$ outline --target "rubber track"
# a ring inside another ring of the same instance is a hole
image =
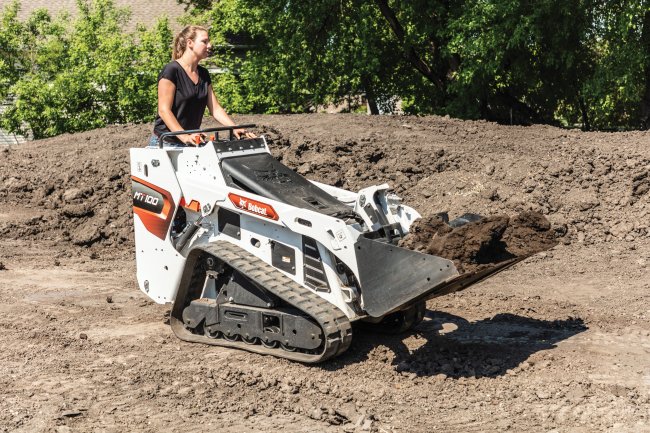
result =
[[[261,287],[276,295],[288,304],[298,309],[316,321],[323,331],[324,343],[320,354],[314,354],[286,351],[280,348],[267,348],[259,344],[252,345],[239,341],[231,342],[221,338],[215,339],[193,333],[186,329],[182,320],[182,309],[185,305],[185,297],[190,284],[203,283],[204,273],[195,266],[195,260],[188,260],[187,266],[193,267],[191,277],[182,279],[170,320],[171,326],[177,337],[184,341],[197,342],[220,346],[242,349],[247,351],[279,357],[306,363],[318,363],[343,353],[350,345],[352,338],[352,327],[346,315],[336,306],[328,302],[307,288],[300,285],[257,257],[228,242],[221,241],[197,246],[188,257],[196,257],[197,248],[221,260]]]

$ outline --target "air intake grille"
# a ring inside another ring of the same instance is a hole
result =
[[[330,292],[330,289],[324,269],[322,261],[316,241],[310,237],[303,236],[303,257],[304,279],[306,285],[311,288],[317,291]]]

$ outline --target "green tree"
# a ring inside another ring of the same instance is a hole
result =
[[[448,47],[460,61],[449,87],[449,111],[455,115],[520,123],[534,122],[541,123],[555,123],[557,107],[562,104],[574,106],[579,103],[581,79],[589,74],[588,52],[583,37],[590,23],[588,1],[580,0],[527,2],[519,0],[505,0],[497,2],[478,1],[463,7],[460,15],[454,19],[449,29],[450,42]]]
[[[193,19],[212,21],[215,39],[223,44],[247,36],[255,48],[243,56],[225,52],[217,60],[229,73],[218,75],[216,85],[226,104],[238,111],[290,112],[305,111],[318,104],[341,101],[350,95],[365,94],[370,101],[389,110],[395,98],[401,99],[406,112],[447,114],[464,118],[479,118],[518,123],[539,122],[602,128],[636,126],[643,115],[650,118],[650,26],[647,0],[623,0],[615,2],[599,2],[595,0],[540,0],[482,0],[471,2],[456,0],[319,0],[310,2],[234,0],[182,0],[192,11]]]
[[[347,102],[353,110],[364,96],[372,113],[392,111],[399,99],[405,112],[415,114],[447,114],[462,118],[478,118],[517,123],[541,122],[600,129],[650,127],[650,0],[620,0],[612,3],[593,0],[475,0],[315,0],[307,3],[288,0],[181,0],[190,10],[185,22],[212,22],[212,38],[218,50],[213,62],[222,70],[212,80],[222,103],[231,112],[291,113],[309,111],[322,104]],[[37,11],[24,23],[17,19],[19,6],[16,2],[5,8],[0,19],[0,98],[12,97],[12,105],[0,118],[0,126],[18,133],[31,129],[37,138],[82,130],[114,123],[151,121],[156,110],[156,84],[158,72],[168,60],[172,35],[166,20],[129,34],[123,27],[129,16],[128,10],[116,8],[112,0],[77,0],[79,13],[75,19],[63,16],[52,19],[46,11]]]
[[[95,0],[91,2],[78,0],[78,16],[72,20],[67,16],[61,16],[53,20],[46,11],[36,11],[25,24],[16,26],[16,35],[22,42],[16,64],[21,65],[21,75],[6,91],[13,96],[13,103],[0,119],[0,124],[8,130],[21,133],[31,130],[36,139],[66,132],[76,132],[116,123],[152,121],[155,113],[157,73],[169,58],[170,30],[167,21],[161,21],[149,31],[140,27],[136,33],[126,33],[123,27],[128,21],[130,14],[127,9],[117,8],[111,0]]]
[[[592,120],[593,126],[598,129],[607,129],[649,127],[647,118],[650,114],[650,18],[649,2],[645,0],[621,0],[613,2],[595,3],[589,35],[589,42],[593,51],[592,60],[595,66],[592,73],[584,81],[582,92],[585,96],[587,109]]]
[[[387,109],[396,98],[402,98],[407,112],[448,114],[468,118],[510,119],[514,110],[520,121],[553,121],[557,104],[568,97],[572,102],[578,97],[579,79],[586,67],[581,37],[587,22],[586,13],[579,13],[585,1],[574,0],[560,4],[552,1],[537,2],[533,8],[526,1],[516,0],[467,2],[451,1],[324,0],[311,2],[232,0],[223,0],[211,4],[210,14],[218,40],[225,44],[233,35],[248,34],[256,47],[244,58],[222,56],[219,60],[231,73],[219,77],[219,89],[229,102],[231,94],[241,95],[236,105],[238,109],[282,112],[303,111],[316,104],[340,101],[347,96],[362,94]]]
[[[230,42],[254,46],[245,56],[234,55],[232,50],[224,49],[217,55],[216,62],[228,72],[215,77],[215,88],[226,106],[232,111],[303,112],[316,105],[338,102],[355,95],[366,94],[374,104],[389,106],[397,92],[396,84],[401,82],[400,71],[402,66],[381,59],[397,55],[394,46],[383,44],[390,31],[387,27],[379,24],[379,15],[374,5],[359,1],[326,0],[315,2],[291,2],[275,0],[260,2],[249,0],[225,0],[214,4],[208,15],[213,24],[212,40],[223,47]]]
[[[9,93],[9,89],[18,79],[20,75],[20,71],[24,68],[22,54],[22,42],[20,37],[24,32],[23,25],[18,19],[19,3],[16,1],[5,7],[0,18],[0,100],[5,100]]]

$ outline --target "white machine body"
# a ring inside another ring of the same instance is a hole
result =
[[[306,285],[308,264],[304,263],[303,236],[315,239],[329,290],[316,290],[317,294],[339,308],[352,320],[365,316],[359,291],[337,267],[337,261],[342,263],[361,281],[355,253],[355,242],[365,232],[374,232],[383,225],[398,225],[402,233],[407,233],[412,222],[420,216],[415,210],[402,204],[399,198],[391,193],[387,184],[365,188],[356,193],[313,181],[312,184],[332,196],[359,216],[363,223],[348,221],[311,210],[298,207],[228,185],[221,168],[221,162],[226,159],[245,155],[270,154],[265,137],[254,140],[243,140],[225,148],[211,141],[200,147],[170,148],[134,148],[130,150],[133,191],[137,278],[140,289],[156,303],[165,303],[174,301],[184,267],[185,257],[184,252],[203,243],[222,241],[233,243],[269,264],[273,264],[272,245],[277,243],[294,250],[293,260],[286,259],[293,269],[281,272],[299,284]],[[191,238],[179,248],[172,224],[181,208],[186,214],[186,225],[199,225]],[[225,230],[219,230],[219,209],[239,215],[238,238]]]

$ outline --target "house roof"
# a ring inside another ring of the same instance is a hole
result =
[[[181,26],[178,22],[178,18],[184,14],[184,6],[179,4],[176,0],[158,0],[154,1],[132,0],[114,0],[115,5],[119,7],[129,7],[132,13],[131,20],[126,30],[133,30],[138,22],[147,26],[152,25],[158,18],[165,17],[169,18],[170,24],[174,31],[180,30]],[[74,16],[77,12],[76,0],[22,0],[20,3],[19,19],[25,19],[35,10],[41,8],[47,9],[54,17],[65,10]],[[5,10],[3,9],[14,1],[12,0],[0,0],[0,10]]]

